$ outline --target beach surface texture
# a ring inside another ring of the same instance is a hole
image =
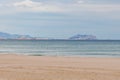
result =
[[[83,57],[66,57],[44,56],[33,56],[15,55],[0,55],[0,80],[120,80],[120,58],[105,58]]]

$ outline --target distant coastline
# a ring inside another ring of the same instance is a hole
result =
[[[119,39],[102,39],[90,40],[76,40],[64,39],[0,39],[0,41],[2,41],[6,40],[7,42],[7,40],[14,41],[14,40],[19,41],[120,41]]]
[[[76,40],[83,41],[89,41],[87,40],[94,41],[101,41],[99,40],[105,41],[103,40],[107,41],[114,40],[120,40],[118,39],[98,39],[97,36],[93,35],[91,35],[83,34],[85,35],[81,34],[77,34],[72,36],[68,38],[62,39],[58,38],[60,39],[54,38],[47,38],[43,37],[45,38],[41,37],[35,37],[28,35],[12,34],[7,33],[3,32],[0,32],[0,40],[60,40],[73,41],[73,40],[78,41]]]
[[[45,38],[39,37],[35,37],[28,35],[12,34],[7,33],[3,32],[0,32],[0,40],[95,40],[98,38],[96,36],[92,35],[84,35],[78,34],[65,39],[61,39],[51,38]]]

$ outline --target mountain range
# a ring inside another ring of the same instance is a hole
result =
[[[69,38],[71,40],[96,40],[97,39],[96,36],[92,35],[84,35],[78,34],[76,35],[75,35]]]
[[[15,34],[11,34],[3,32],[0,32],[0,39],[28,39],[33,38],[29,35],[23,35]]]
[[[47,38],[33,37],[29,35],[25,35],[15,34],[11,34],[3,32],[0,32],[0,40],[9,39],[23,40],[58,40],[56,39]],[[96,40],[97,39],[96,36],[92,35],[82,35],[79,34],[75,35],[67,39],[64,40]]]

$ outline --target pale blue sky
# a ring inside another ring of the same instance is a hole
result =
[[[120,0],[0,0],[0,31],[2,32],[6,32],[16,34],[26,34],[34,36],[42,37],[61,38],[67,38],[73,35],[78,34],[91,34],[95,35],[100,39],[120,39]]]

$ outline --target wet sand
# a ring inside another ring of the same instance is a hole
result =
[[[0,80],[120,80],[120,58],[94,58],[82,57],[59,57],[41,56],[32,56],[14,55],[0,55]]]

